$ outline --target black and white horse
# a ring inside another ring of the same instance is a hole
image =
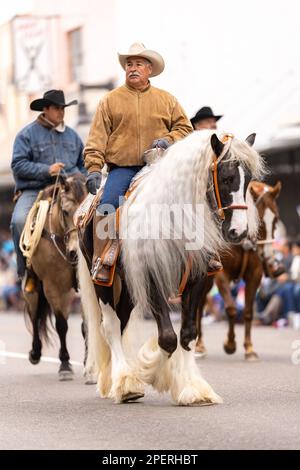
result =
[[[170,147],[162,158],[155,163],[122,208],[121,221],[121,258],[112,288],[93,286],[88,266],[83,256],[80,256],[79,275],[83,300],[88,312],[89,346],[89,356],[87,368],[96,365],[99,391],[102,397],[110,397],[116,402],[124,402],[137,399],[144,395],[144,383],[150,384],[160,392],[170,392],[175,403],[184,405],[221,402],[220,398],[202,377],[195,362],[192,346],[197,334],[195,312],[207,271],[207,263],[212,254],[226,248],[228,242],[239,242],[242,238],[255,231],[257,221],[254,210],[247,210],[246,194],[247,186],[252,176],[259,178],[263,172],[263,162],[252,146],[255,137],[250,135],[244,143],[230,135],[220,140],[212,131],[197,131]],[[130,315],[134,306],[141,312],[151,312],[157,323],[158,335],[145,343],[139,351],[134,367],[126,356],[122,342],[122,335],[129,323]],[[182,280],[187,270],[188,265],[190,270],[181,300],[181,326],[179,336],[175,333],[170,316],[170,298],[175,298]]]

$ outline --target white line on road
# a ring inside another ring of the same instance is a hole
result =
[[[2,351],[0,349],[0,357],[4,357],[20,359],[24,359],[28,360],[28,354],[18,353],[14,352]],[[42,356],[41,359],[42,362],[51,363],[59,363],[59,365],[61,361],[59,359],[45,356]],[[84,365],[80,362],[74,361],[70,361],[71,364],[75,366],[81,366]]]

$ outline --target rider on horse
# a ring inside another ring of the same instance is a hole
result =
[[[12,216],[11,227],[13,239],[17,256],[17,266],[19,279],[24,279],[26,292],[31,292],[34,287],[34,281],[26,270],[26,263],[19,247],[20,237],[26,221],[27,216],[37,197],[40,190],[53,183],[55,178],[62,169],[68,176],[79,172],[86,174],[82,157],[83,145],[81,139],[75,131],[64,124],[65,107],[77,104],[77,99],[66,104],[63,90],[50,90],[44,93],[43,98],[34,100],[29,106],[32,110],[41,112],[37,119],[21,130],[16,137],[14,144],[12,161],[11,165],[16,185],[16,198],[17,202]]]
[[[164,69],[164,61],[161,55],[139,43],[133,43],[127,53],[119,54],[119,61],[126,73],[126,79],[125,84],[107,94],[99,104],[92,125],[84,152],[85,165],[89,173],[87,181],[87,187],[90,193],[95,194],[101,183],[101,170],[106,162],[109,172],[98,210],[101,219],[108,214],[113,214],[120,204],[118,199],[125,195],[133,178],[141,169],[145,163],[142,158],[143,153],[150,148],[160,148],[165,149],[170,145],[186,136],[194,130],[183,109],[174,96],[165,91],[152,86],[149,79],[160,74]],[[103,252],[107,244],[107,237],[100,240],[94,236],[94,252],[98,252],[98,257],[94,256],[92,271],[95,271],[95,262]],[[98,278],[104,282],[109,282],[109,271],[103,263],[98,273]]]

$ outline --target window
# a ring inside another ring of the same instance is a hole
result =
[[[82,29],[78,28],[68,33],[69,54],[70,60],[70,75],[71,81],[76,82],[81,82],[81,73],[83,61],[82,42]]]

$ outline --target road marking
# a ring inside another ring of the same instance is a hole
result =
[[[19,353],[11,352],[0,350],[0,357],[4,357],[20,359],[24,359],[28,360],[28,354]],[[43,362],[60,364],[61,362],[59,359],[51,357],[43,356],[41,358],[42,363]],[[81,366],[84,365],[80,362],[74,361],[70,361],[71,364],[75,366]]]

